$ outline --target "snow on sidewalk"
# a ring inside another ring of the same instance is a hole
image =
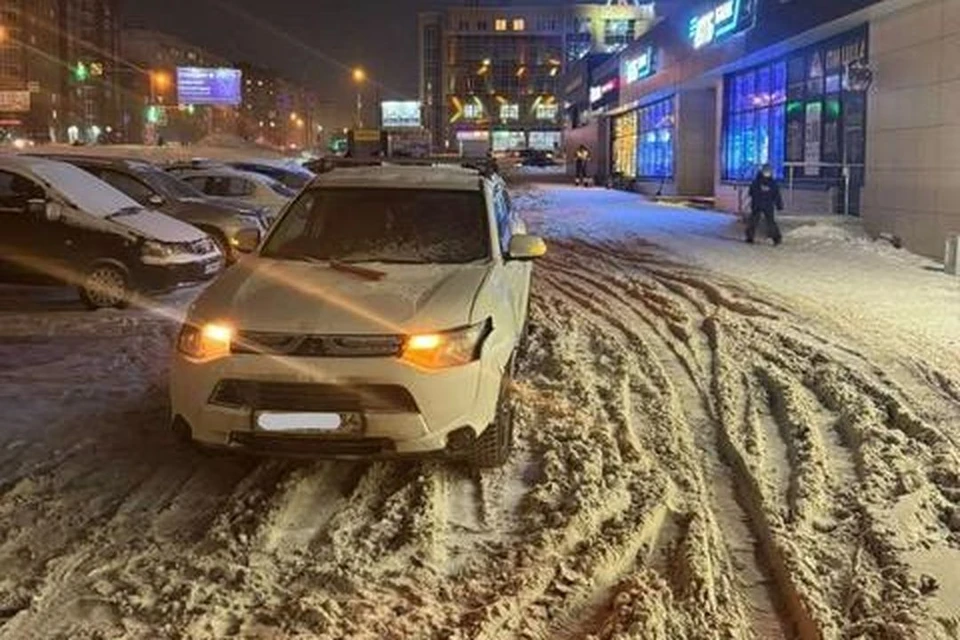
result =
[[[635,194],[603,189],[580,189],[570,186],[544,185],[520,198],[534,200],[528,218],[533,230],[551,237],[591,238],[598,241],[640,237],[712,271],[755,284],[803,305],[811,312],[874,335],[878,341],[901,340],[908,343],[920,340],[931,344],[931,351],[946,350],[955,354],[960,344],[960,281],[944,274],[939,263],[867,238],[856,224],[829,224],[825,219],[813,219],[813,225],[797,226],[797,218],[784,220],[785,244],[777,249],[758,239],[758,245],[749,246],[742,242],[743,230],[735,216],[652,203]]]

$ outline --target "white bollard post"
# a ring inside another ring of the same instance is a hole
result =
[[[958,265],[958,258],[960,258],[960,252],[957,251],[960,246],[960,236],[955,235],[948,237],[946,244],[944,265],[944,269],[945,273],[956,276],[960,274],[960,265]]]

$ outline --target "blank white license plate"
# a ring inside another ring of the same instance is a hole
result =
[[[346,416],[336,413],[292,412],[261,412],[256,415],[256,426],[264,431],[281,432],[327,432],[341,430],[351,427],[356,421],[353,416]]]
[[[209,263],[204,266],[204,274],[207,275],[218,272],[220,269],[220,261],[215,261],[210,263]]]

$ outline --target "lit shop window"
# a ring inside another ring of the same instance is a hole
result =
[[[541,104],[536,107],[535,113],[538,120],[551,121],[557,119],[558,109],[558,105],[554,103],[552,104]]]
[[[525,20],[522,18],[517,18],[513,20],[513,31],[525,31]]]
[[[515,120],[519,119],[519,104],[504,104],[500,106],[500,119],[504,121]]]
[[[638,178],[668,178],[674,175],[674,147],[673,143],[675,122],[674,113],[674,99],[671,98],[646,106],[638,110],[637,122],[639,130],[636,165]]]
[[[463,111],[465,119],[474,120],[481,119],[483,116],[483,106],[478,102],[470,102],[464,105]]]
[[[495,20],[495,31],[507,31],[507,19],[499,18]]]

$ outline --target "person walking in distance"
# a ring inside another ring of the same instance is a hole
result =
[[[575,162],[576,166],[576,186],[587,186],[587,175],[588,165],[590,158],[590,151],[585,145],[581,144],[577,150]]]
[[[756,230],[762,216],[765,220],[767,235],[773,241],[774,245],[780,245],[782,241],[782,235],[775,219],[775,210],[782,211],[784,207],[780,189],[773,175],[772,167],[768,164],[764,164],[752,183],[749,190],[751,201],[751,212],[746,231],[746,242],[753,244]]]

